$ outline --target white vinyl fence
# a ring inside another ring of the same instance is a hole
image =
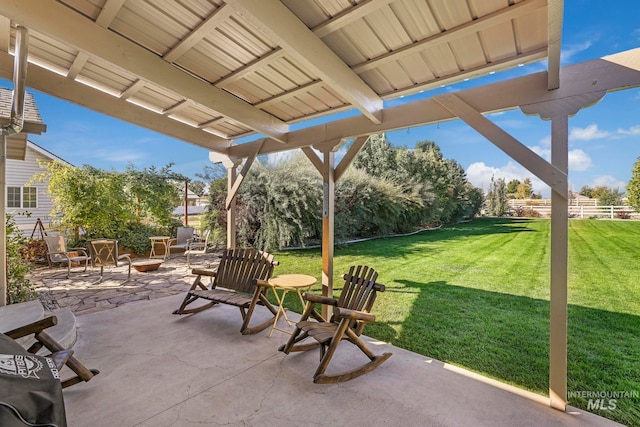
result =
[[[582,219],[595,218],[622,219],[640,219],[640,213],[630,206],[598,206],[593,204],[577,205],[569,204],[568,209],[570,218],[578,218]],[[544,217],[551,217],[551,208],[550,203],[546,203],[545,200],[524,200],[510,199],[509,204],[511,212],[515,212],[516,208],[521,208],[534,210]]]

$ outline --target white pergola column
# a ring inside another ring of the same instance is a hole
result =
[[[552,121],[552,158],[550,164],[485,117],[457,94],[447,94],[434,97],[435,101],[464,121],[547,184],[552,190],[550,305],[550,371],[549,390],[550,406],[556,409],[565,411],[567,398],[567,297],[568,221],[568,117],[576,113],[582,108],[593,104],[601,99],[605,92],[596,92],[589,94],[560,98],[549,101],[529,104],[520,108],[525,114],[538,115],[543,119]]]
[[[7,267],[6,257],[7,253],[6,240],[7,236],[6,227],[2,227],[0,231],[0,272],[2,272],[0,275],[0,306],[4,306],[7,305],[7,292],[8,288],[7,277]],[[4,134],[0,140],[0,213],[2,221],[6,223],[6,170],[7,148],[7,138]]]
[[[333,296],[333,277],[334,269],[333,260],[334,256],[335,232],[334,222],[335,212],[335,180],[334,173],[335,153],[331,150],[327,150],[323,152],[323,168],[322,172],[323,180],[323,198],[322,221],[322,294],[326,296]],[[329,306],[323,305],[323,315],[327,320],[331,315]]]
[[[567,316],[568,290],[568,199],[566,195],[552,189],[551,200],[551,215],[550,286],[550,323],[549,388],[550,406],[565,412],[567,400],[567,340],[568,320]],[[559,169],[568,174],[568,115],[560,115],[552,119],[552,146],[551,163]],[[568,180],[564,184],[568,193]]]
[[[321,174],[323,178],[323,201],[322,224],[322,295],[327,296],[333,296],[333,287],[335,232],[334,220],[335,216],[335,183],[343,174],[368,139],[368,135],[356,139],[351,145],[338,165],[335,167],[335,151],[344,143],[343,139],[338,139],[316,147],[322,154],[322,159],[309,147],[302,148],[303,152]],[[324,305],[322,314],[327,320],[331,315],[331,307]]]
[[[550,406],[555,409],[565,411],[567,402],[567,344],[568,320],[568,180],[558,176],[552,189],[551,198],[550,296],[549,389]],[[535,114],[546,120],[551,120],[551,164],[568,177],[568,118],[577,113],[580,109],[595,104],[604,96],[605,92],[597,92],[590,94],[566,98],[559,100],[521,106],[521,110],[526,114]]]
[[[228,201],[226,206],[227,210],[226,214],[227,226],[226,235],[227,248],[231,249],[236,247],[236,201],[234,196],[230,201]],[[234,162],[230,165],[224,164],[227,168],[227,194],[231,193],[235,181],[237,177],[237,167]]]

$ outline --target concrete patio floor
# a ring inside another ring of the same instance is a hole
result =
[[[96,284],[97,270],[67,279],[56,270],[37,270],[32,279],[38,286],[46,286],[55,307],[72,309],[76,314],[78,339],[74,347],[76,356],[89,367],[102,372],[90,381],[64,390],[68,426],[291,426],[298,425],[341,426],[368,426],[391,425],[416,426],[613,426],[618,424],[581,410],[570,408],[564,413],[549,408],[545,397],[522,391],[432,359],[364,337],[376,354],[391,350],[393,356],[374,371],[348,382],[328,385],[314,385],[311,378],[319,362],[318,351],[285,355],[276,349],[288,339],[288,334],[275,330],[270,338],[267,331],[247,336],[240,335],[241,316],[237,308],[219,305],[195,315],[179,316],[173,315],[192,279],[183,257],[170,259],[155,274],[132,272],[132,281],[126,282],[126,269],[120,268],[105,272],[105,282]],[[327,372],[335,372],[364,363],[367,359],[349,343],[342,343]],[[267,311],[260,306],[254,316],[256,323],[265,318]],[[288,328],[283,319],[277,326]],[[131,293],[139,297],[126,298]]]

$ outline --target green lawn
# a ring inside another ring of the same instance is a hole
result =
[[[379,281],[388,286],[373,308],[378,320],[365,329],[365,334],[420,354],[463,367],[542,394],[548,395],[549,282],[550,224],[549,220],[509,219],[479,219],[472,222],[409,236],[373,240],[335,248],[335,281],[337,289],[341,285],[339,277],[352,264],[366,264],[380,272]],[[571,220],[569,224],[569,298],[568,387],[570,392],[628,392],[636,397],[617,398],[615,410],[591,411],[625,424],[640,426],[640,249],[640,221]],[[276,259],[281,262],[275,273],[306,273],[321,278],[321,254],[319,249],[276,252]],[[587,398],[571,397],[568,404],[587,409]],[[286,302],[290,309],[300,312],[300,303],[290,294]]]

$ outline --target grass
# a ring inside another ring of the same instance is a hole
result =
[[[549,285],[550,221],[537,219],[479,219],[472,222],[425,232],[415,235],[374,240],[335,248],[335,287],[340,288],[340,276],[351,265],[364,263],[380,272],[379,281],[388,286],[374,306],[376,322],[366,327],[365,334],[417,353],[459,366],[541,394],[548,395]],[[640,222],[622,221],[572,220],[569,224],[568,392],[626,392],[632,394],[618,399],[614,410],[588,410],[627,425],[640,425]],[[306,273],[321,279],[321,253],[319,249],[276,252],[276,259],[281,262],[275,273]],[[570,395],[569,405],[587,409],[588,399]],[[292,310],[301,312],[300,302],[290,294],[285,304]]]

